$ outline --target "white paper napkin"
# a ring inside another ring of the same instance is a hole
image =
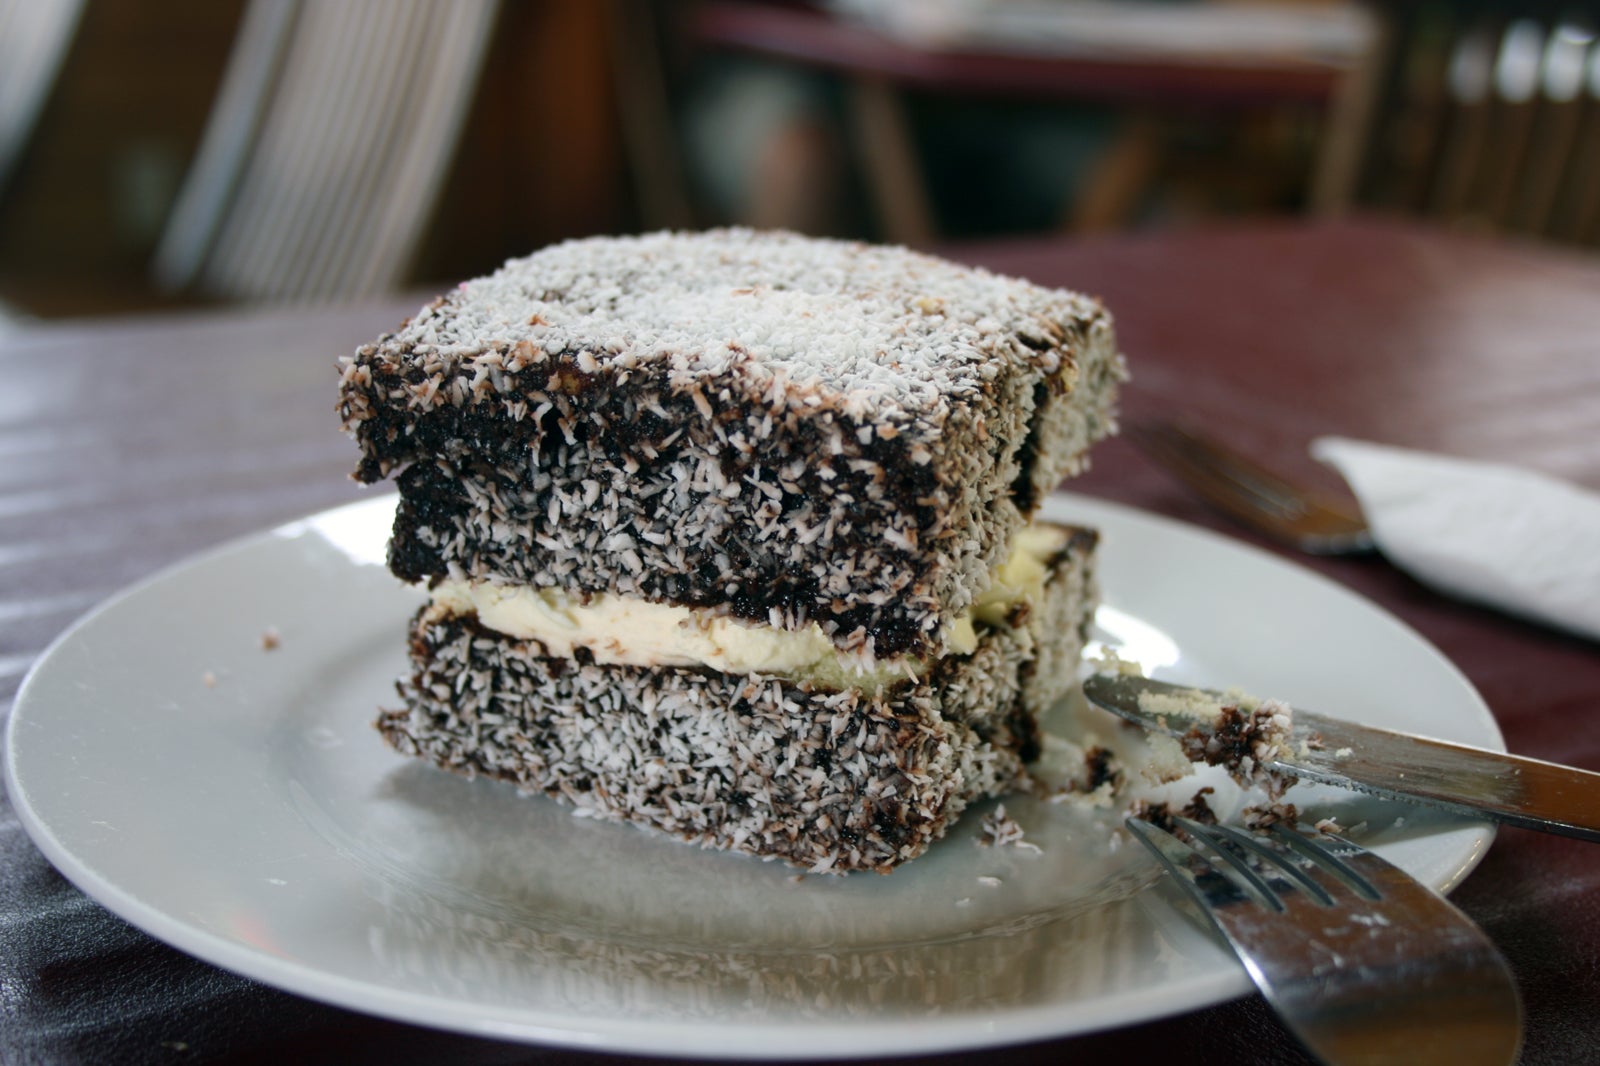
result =
[[[1444,591],[1600,640],[1600,494],[1533,471],[1328,436],[1312,442],[1312,454],[1340,471],[1360,501],[1379,548],[1390,560],[1417,578]]]

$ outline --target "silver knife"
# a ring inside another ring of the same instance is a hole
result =
[[[1345,721],[1294,707],[1286,753],[1266,768],[1318,782],[1491,819],[1508,824],[1600,842],[1600,773]],[[1238,704],[1238,695],[1152,680],[1138,676],[1107,673],[1093,675],[1083,685],[1090,702],[1153,731],[1181,737],[1194,728],[1209,729],[1208,720],[1141,709],[1141,694],[1178,701],[1192,695],[1223,705]]]

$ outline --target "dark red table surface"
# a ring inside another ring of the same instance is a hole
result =
[[[1336,485],[1303,451],[1314,435],[1336,433],[1525,464],[1600,489],[1600,261],[1574,253],[1490,242],[1395,224],[1368,222],[1305,227],[1286,224],[1068,242],[1000,244],[952,250],[957,257],[1105,298],[1136,373],[1124,404],[1129,414],[1182,413],[1289,471]],[[30,662],[74,617],[123,585],[222,540],[354,498],[353,447],[336,429],[333,360],[415,310],[415,298],[342,307],[136,319],[31,328],[0,337],[0,705],[7,709]],[[620,1059],[450,1035],[362,1016],[261,986],[186,957],[117,920],[62,879],[32,845],[8,805],[0,808],[0,1063],[594,1063]],[[1454,895],[1510,958],[1528,1007],[1527,1064],[1600,1063],[1600,846],[1504,829],[1485,860]],[[1300,561],[1376,601],[1422,632],[1469,675],[1494,711],[1513,751],[1600,770],[1600,646],[1438,597],[1377,559]],[[1125,1029],[936,1061],[1238,1063],[1307,1061],[1255,996]],[[1104,444],[1076,489],[1234,533],[1120,440]]]

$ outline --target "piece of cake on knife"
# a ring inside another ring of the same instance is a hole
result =
[[[1087,447],[1110,431],[1122,367],[1106,312],[1092,300],[898,249],[742,230],[571,241],[459,286],[344,363],[339,411],[362,448],[358,479],[397,478],[401,496],[388,555],[392,571],[433,591],[413,624],[403,707],[382,713],[378,728],[397,750],[557,796],[595,815],[640,823],[696,843],[782,858],[813,870],[887,869],[922,852],[970,802],[1013,788],[1036,749],[1036,715],[1069,687],[1093,603],[1092,532],[1029,522],[1042,496],[1084,465]]]

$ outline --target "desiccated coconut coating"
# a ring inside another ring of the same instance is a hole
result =
[[[391,546],[391,568],[410,581],[448,574],[709,608],[791,630],[816,621],[841,649],[873,656],[941,653],[941,628],[978,595],[1037,499],[1082,466],[1086,447],[1113,430],[1112,405],[1123,368],[1105,311],[1089,299],[896,249],[741,230],[574,241],[547,249],[447,294],[345,364],[340,411],[364,451],[357,477],[370,482],[397,472],[402,498]]]
[[[772,676],[723,674],[707,670],[605,666],[545,657],[536,642],[520,641],[485,629],[470,615],[452,619],[425,608],[413,623],[413,676],[400,687],[407,708],[383,713],[377,726],[397,750],[467,774],[485,774],[553,795],[596,816],[646,825],[703,846],[777,857],[817,871],[886,870],[923,852],[971,802],[1010,791],[1037,750],[1039,713],[1064,694],[1076,675],[1053,666],[1077,660],[1096,601],[1092,567],[1094,533],[1079,529],[1054,559],[1040,599],[1013,625],[985,627],[972,655],[945,657],[927,677],[870,695],[859,690],[823,691]]]

